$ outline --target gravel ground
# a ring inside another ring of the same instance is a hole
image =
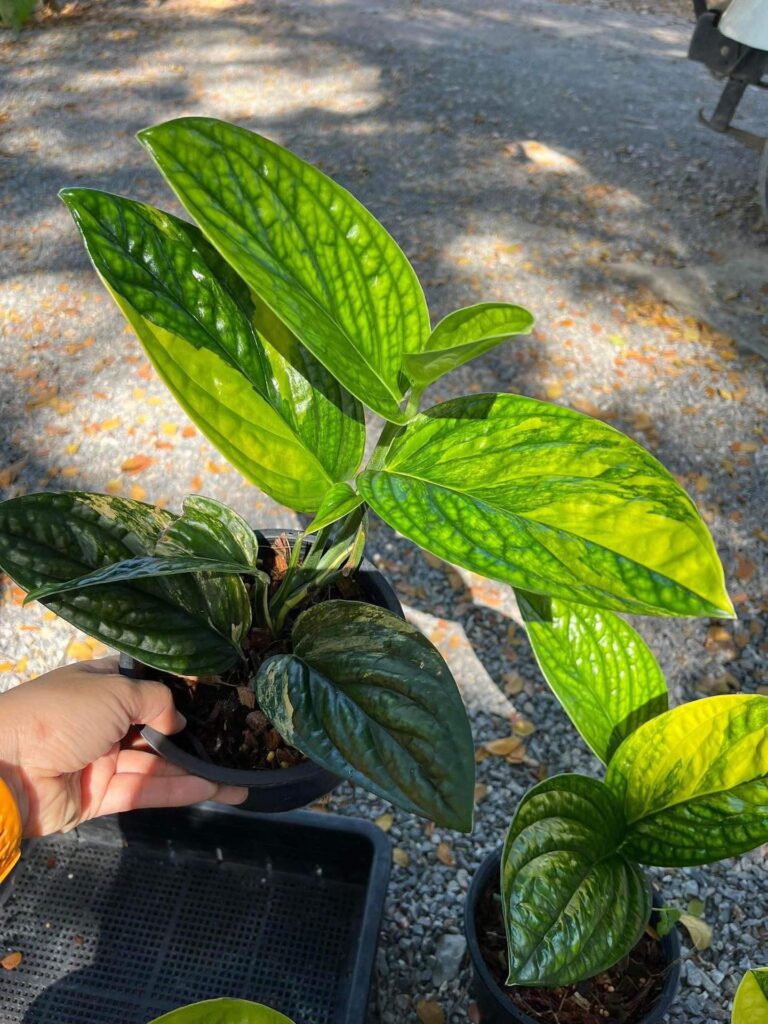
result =
[[[297,149],[354,190],[396,234],[422,275],[434,316],[482,298],[520,301],[539,315],[535,336],[483,358],[434,388],[434,400],[470,391],[507,389],[563,402],[612,422],[657,453],[698,500],[721,552],[740,619],[736,623],[639,622],[661,660],[676,702],[723,690],[768,691],[765,504],[766,380],[766,237],[754,202],[755,156],[696,127],[696,110],[714,105],[720,88],[684,58],[690,26],[682,4],[669,2],[662,17],[646,17],[625,0],[593,6],[510,0],[484,5],[423,0],[251,3],[169,1],[158,7],[109,1],[43,24],[0,46],[0,174],[2,295],[0,484],[4,496],[47,487],[107,490],[178,507],[184,493],[199,490],[231,502],[258,524],[294,526],[298,519],[241,482],[187,422],[159,383],[89,268],[56,191],[75,182],[103,187],[176,209],[132,136],[141,126],[184,113],[200,112],[246,123]],[[513,722],[531,722],[523,764],[479,755],[477,824],[471,839],[435,829],[397,812],[389,829],[396,857],[380,954],[382,1020],[462,1023],[470,1018],[467,965],[459,965],[462,896],[478,861],[499,842],[517,798],[544,772],[597,769],[536,673],[506,589],[445,567],[374,521],[369,552],[394,580],[412,618],[436,641],[456,672],[470,708],[478,745],[509,734]],[[701,899],[714,930],[712,948],[698,955],[686,944],[683,987],[669,1023],[724,1021],[741,970],[768,960],[764,863],[760,851],[712,867],[657,875],[670,901]],[[4,687],[98,650],[36,605],[22,610],[20,593],[8,585],[0,613],[0,668]],[[332,809],[376,819],[391,810],[379,801],[343,788],[332,800]],[[748,96],[742,123],[765,122],[765,97]]]

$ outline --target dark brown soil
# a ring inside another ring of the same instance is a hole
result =
[[[495,885],[491,882],[478,903],[475,922],[482,956],[496,981],[516,1007],[541,1024],[637,1024],[654,1008],[663,987],[665,965],[660,941],[645,934],[631,953],[608,971],[584,982],[558,988],[509,987],[505,983],[507,972],[507,956],[506,939],[500,898]]]
[[[187,727],[179,744],[203,760],[231,768],[272,770],[290,767],[307,760],[301,752],[286,743],[259,708],[248,682],[264,660],[273,655],[290,651],[290,633],[292,622],[291,618],[279,638],[264,629],[253,628],[243,644],[247,660],[219,678],[191,681],[163,673],[154,674],[172,689],[176,706],[187,719]],[[314,594],[304,607],[334,598],[365,599],[355,580],[342,578],[332,586]],[[285,544],[278,539],[263,560],[263,567],[271,576],[271,593],[279,586],[287,568]]]

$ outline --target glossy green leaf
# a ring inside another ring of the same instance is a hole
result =
[[[213,499],[193,494],[184,499],[181,515],[170,523],[160,536],[155,548],[155,553],[162,556],[193,555],[210,559],[227,560],[252,569],[256,568],[259,557],[259,547],[254,531],[240,515],[224,504]]]
[[[218,998],[189,1005],[172,1011],[157,1018],[148,1024],[294,1024],[291,1020],[277,1011],[263,1005],[239,999]]]
[[[534,653],[543,675],[588,746],[606,764],[622,740],[644,722],[667,710],[668,694],[665,679],[652,653],[640,635],[627,623],[612,612],[551,598],[547,614],[542,615],[535,596],[517,590],[517,600]]]
[[[629,829],[622,850],[635,861],[663,866],[695,865],[741,854],[768,841],[768,697],[737,694],[706,698],[677,707],[642,725],[620,745],[608,767],[606,782],[623,806]]]
[[[647,924],[651,909],[650,886],[643,872],[618,852],[625,829],[620,805],[603,783],[583,775],[560,775],[547,780],[530,790],[519,804],[504,845],[501,869],[501,891],[509,957],[509,984],[528,986],[560,986],[584,980],[609,968],[634,947]]]
[[[471,732],[459,691],[441,655],[420,631],[385,609],[358,602],[328,601],[304,611],[297,620],[292,633],[293,653],[271,658],[261,666],[255,685],[259,704],[283,737],[315,762],[411,812],[423,815],[446,827],[470,831],[474,798],[474,751]]]
[[[238,641],[250,620],[250,609],[241,580],[233,576],[207,579],[204,592],[194,576],[188,575],[117,583],[70,592],[42,600],[45,605],[87,634],[156,668],[174,672],[206,674],[220,672],[234,664],[238,657]],[[173,519],[171,513],[125,498],[79,492],[29,494],[0,503],[0,566],[21,588],[30,591],[50,583],[69,580],[93,570],[152,553],[159,536]]]
[[[489,303],[475,305],[454,311],[439,322],[430,335],[423,351],[407,354],[404,361],[405,371],[414,382],[421,385],[427,385],[440,377],[497,346],[512,336],[529,333],[534,323],[533,315],[522,307],[506,303]]]
[[[363,504],[363,499],[347,484],[342,482],[335,485],[327,493],[314,517],[305,529],[306,533],[315,532],[333,524]]]
[[[734,1000],[732,1016],[732,1024],[768,1024],[768,968],[763,967],[746,971],[739,984]]]
[[[363,409],[288,332],[253,303],[249,291],[195,227],[144,204],[93,190],[68,188],[61,193],[82,234],[91,259],[111,294],[136,332],[155,368],[188,414],[234,466],[276,500],[302,511],[313,511],[333,482],[354,474],[364,449]]]
[[[143,131],[138,135],[184,206],[199,224],[207,238],[259,296],[301,341],[351,393],[388,420],[403,422],[399,406],[402,399],[401,374],[404,354],[422,350],[429,334],[429,317],[420,284],[407,259],[389,234],[353,196],[321,172],[272,141],[237,126],[200,116],[176,119]]]
[[[441,558],[522,589],[613,610],[662,615],[732,615],[731,605],[724,587],[722,568],[708,531],[692,502],[671,476],[648,452],[613,428],[572,410],[519,396],[487,394],[461,398],[435,406],[409,424],[393,442],[382,470],[365,470],[358,479],[358,492],[389,525]]]
[[[46,584],[31,591],[27,596],[25,603],[67,592],[96,586],[169,576],[196,573],[253,573],[254,570],[236,562],[182,555],[169,557],[157,556],[143,556],[124,560],[69,580]]]

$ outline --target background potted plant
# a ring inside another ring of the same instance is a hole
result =
[[[292,1024],[288,1017],[266,1006],[245,1000],[224,998],[219,998],[195,1003],[172,1011],[154,1020],[148,1024]]]
[[[264,587],[251,550],[248,565],[252,622],[283,647],[259,665],[250,688],[279,735],[322,767],[455,828],[471,826],[473,768],[470,731],[445,665],[428,641],[392,613],[335,600],[318,603],[360,561],[369,506],[399,532],[439,557],[537,596],[553,597],[578,615],[625,613],[690,616],[733,615],[713,541],[693,503],[666,470],[643,448],[604,423],[568,409],[513,394],[475,394],[419,410],[424,391],[442,375],[532,326],[531,314],[518,306],[493,301],[455,311],[432,328],[422,289],[409,262],[389,234],[353,196],[315,168],[270,140],[230,124],[206,118],[182,118],[142,131],[139,137],[197,226],[133,200],[85,188],[62,191],[103,282],[136,332],[152,364],[187,413],[233,465],[276,501],[314,518],[291,548],[268,553],[286,562],[277,590]],[[113,612],[109,643],[148,666],[198,676],[222,671],[242,640],[246,598],[232,566],[149,567],[148,573],[118,582],[71,580],[92,570],[136,573],[135,557],[170,558],[156,547],[173,518],[138,503],[92,495],[30,495],[0,505],[0,565],[26,590],[64,582],[75,589],[37,591],[44,603],[101,639],[102,612]],[[186,524],[196,511],[187,503],[172,555],[207,557],[201,528],[190,543]],[[167,622],[134,608],[135,594],[169,597],[175,610]],[[385,421],[366,463],[364,405]],[[216,626],[176,628],[178,608],[203,600],[192,620]],[[215,658],[199,650],[202,636],[218,650]]]
[[[577,774],[558,775],[533,787],[516,808],[503,849],[486,858],[469,891],[465,919],[479,999],[487,1022],[549,1020],[553,1008],[566,1020],[628,1019],[638,1024],[662,1020],[675,994],[677,979],[672,941],[665,938],[664,956],[646,932],[653,909],[650,882],[639,865],[677,866],[698,865],[743,853],[768,840],[768,698],[755,695],[732,695],[706,698],[669,710],[663,677],[641,638],[628,627],[588,619],[591,631],[554,602],[522,599],[520,603],[536,655],[574,723],[607,768],[604,781]],[[564,631],[571,634],[578,654],[570,660],[559,658]],[[605,648],[625,670],[616,676],[610,659],[599,661]],[[642,669],[627,668],[626,650],[635,649],[629,660]]]
[[[742,977],[735,996],[732,1015],[732,1024],[768,1024],[768,968],[763,967],[749,970]]]

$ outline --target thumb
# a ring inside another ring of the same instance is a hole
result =
[[[175,708],[171,690],[161,682],[146,680],[128,680],[125,676],[120,676],[124,690],[124,704],[132,725],[145,725],[165,734],[172,734],[184,728],[187,719]]]

